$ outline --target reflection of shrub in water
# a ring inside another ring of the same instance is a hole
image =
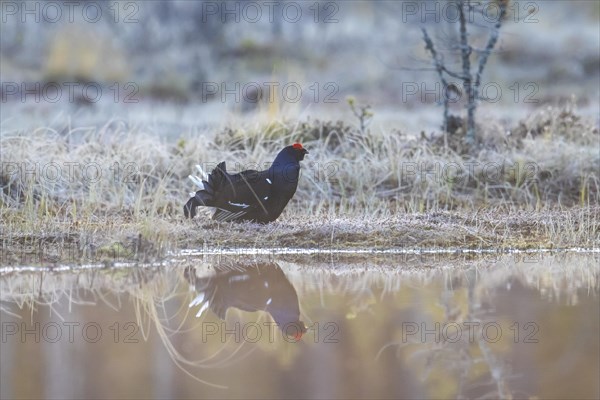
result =
[[[540,253],[503,255],[497,254],[470,255],[442,254],[426,256],[398,256],[386,261],[383,257],[378,264],[371,262],[354,269],[350,263],[343,269],[338,261],[334,270],[326,260],[315,266],[306,266],[294,273],[289,274],[300,295],[308,297],[307,291],[319,291],[321,296],[336,294],[343,299],[347,319],[355,318],[357,313],[373,313],[386,296],[393,296],[399,319],[419,329],[415,335],[405,335],[408,328],[399,322],[389,336],[394,340],[379,350],[377,359],[384,363],[394,357],[411,368],[416,378],[425,382],[432,391],[427,395],[432,397],[485,398],[506,398],[524,394],[518,390],[524,385],[518,378],[528,374],[523,365],[537,362],[534,354],[530,352],[534,345],[527,344],[531,357],[528,361],[512,366],[510,362],[522,348],[513,347],[515,335],[519,338],[518,343],[540,343],[548,323],[556,320],[556,315],[548,316],[558,305],[548,305],[543,313],[539,312],[541,303],[577,304],[578,297],[598,296],[600,270],[595,266],[593,257]],[[541,329],[534,323],[528,325],[522,320],[506,320],[506,315],[522,315],[535,318]],[[432,333],[422,340],[423,328],[441,333],[436,339]],[[500,326],[503,331],[497,343],[495,326]],[[457,342],[453,326],[458,326],[462,331]],[[531,296],[540,297],[539,303],[519,304],[532,300]],[[510,313],[516,306],[522,309],[516,314]],[[513,330],[516,321],[518,334]],[[380,296],[375,288],[382,290]],[[444,331],[445,326],[453,329]],[[440,328],[434,329],[436,322]],[[399,259],[402,267],[398,268]]]

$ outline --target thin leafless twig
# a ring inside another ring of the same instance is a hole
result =
[[[426,29],[422,27],[423,38],[425,42],[426,46],[426,50],[430,52],[437,72],[444,89],[447,88],[448,84],[444,76],[444,72],[448,73],[446,69],[443,64],[443,59],[438,54],[435,49],[433,42],[429,36]],[[449,115],[449,100],[447,95],[443,95],[443,104],[444,108],[443,115],[443,123],[444,141],[446,148],[447,146],[448,117]]]

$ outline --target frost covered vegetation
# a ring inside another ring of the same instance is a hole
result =
[[[3,239],[20,249],[59,245],[74,246],[82,252],[115,253],[124,258],[146,252],[156,255],[168,248],[207,246],[212,247],[267,247],[288,246],[336,248],[395,247],[595,247],[600,235],[598,128],[578,116],[571,107],[559,109],[544,109],[518,124],[511,133],[486,131],[477,153],[465,152],[459,138],[451,137],[446,147],[441,138],[411,137],[395,131],[364,131],[343,122],[278,122],[263,126],[230,128],[213,134],[185,132],[177,140],[165,141],[159,135],[112,120],[98,130],[58,132],[45,129],[2,135],[3,162],[1,215]],[[183,220],[182,206],[194,187],[187,177],[201,159],[205,169],[225,159],[232,169],[261,168],[282,146],[300,139],[311,154],[304,167],[297,194],[280,219],[272,225],[220,225],[209,220],[209,216],[201,213],[193,222]]]
[[[114,17],[113,3],[100,3],[104,18],[92,25],[77,15],[74,23],[40,23],[11,14],[2,25],[1,48],[2,86],[0,200],[2,263],[20,263],[20,254],[38,254],[43,262],[63,260],[62,247],[74,248],[76,254],[106,257],[117,252],[120,258],[164,255],[166,250],[187,247],[315,247],[359,248],[380,247],[598,247],[600,240],[598,96],[598,2],[545,2],[524,14],[521,3],[511,2],[499,40],[484,72],[482,84],[503,89],[500,98],[478,104],[475,143],[465,143],[465,127],[458,123],[445,136],[439,129],[442,121],[439,97],[427,95],[438,81],[420,31],[425,26],[448,68],[457,68],[457,59],[451,53],[457,30],[451,21],[424,19],[403,9],[402,2],[339,2],[334,22],[314,18],[314,3],[302,3],[304,19],[292,24],[284,18],[264,19],[255,24],[207,14],[206,2],[191,2],[142,2]],[[207,170],[224,160],[232,170],[264,167],[282,147],[299,140],[311,153],[305,162],[297,194],[276,223],[269,225],[217,225],[204,214],[190,222],[182,219],[182,207],[194,187],[187,177],[199,163]],[[241,99],[225,92],[245,87],[265,87],[265,81],[303,88],[300,101],[290,102],[280,90],[261,96],[240,91]],[[490,23],[470,31],[473,47],[484,46]],[[464,117],[464,101],[449,106],[455,123]],[[103,94],[96,98],[80,89],[91,82]],[[321,18],[328,15],[330,1],[318,3]],[[62,88],[64,94],[55,103],[52,89]],[[123,20],[133,11],[136,23]],[[67,96],[68,87],[75,87],[74,97]]]

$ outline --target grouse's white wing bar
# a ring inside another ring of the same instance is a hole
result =
[[[248,208],[249,206],[248,204],[242,203],[234,203],[230,201],[228,201],[229,204],[233,206],[245,208]]]
[[[230,277],[228,280],[229,284],[230,283],[238,281],[245,281],[250,279],[250,275],[246,274],[242,274],[244,275],[234,276]]]

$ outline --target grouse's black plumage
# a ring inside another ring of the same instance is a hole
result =
[[[197,206],[207,206],[216,208],[213,219],[219,221],[250,221],[262,223],[268,223],[277,219],[297,189],[300,167],[299,163],[308,152],[301,144],[297,143],[281,150],[268,170],[260,171],[248,170],[235,174],[229,174],[226,169],[226,165],[223,161],[202,181],[196,177],[190,176],[201,188],[184,206],[184,215],[190,218],[195,217]]]
[[[189,306],[201,306],[197,314],[199,317],[208,308],[221,319],[225,320],[227,309],[236,308],[247,312],[264,311],[270,313],[276,324],[284,334],[299,339],[307,330],[303,322],[299,320],[300,314],[298,296],[293,286],[287,278],[281,268],[275,263],[258,263],[249,265],[237,265],[233,268],[227,267],[221,268],[217,267],[215,275],[201,278],[196,277],[193,269],[186,270],[186,276],[193,285],[198,294],[192,301]]]

